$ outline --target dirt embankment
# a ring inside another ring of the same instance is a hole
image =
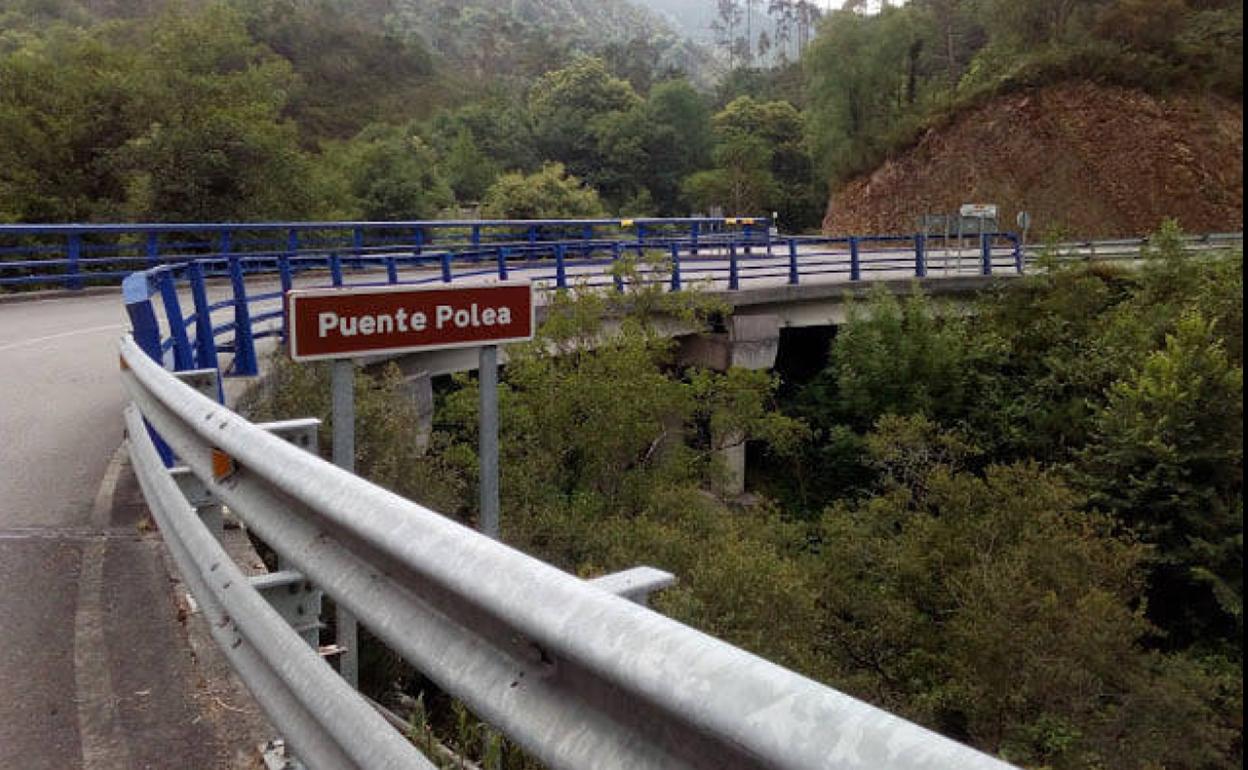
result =
[[[1156,97],[1140,91],[1083,84],[1069,84],[1003,97],[962,113],[946,124],[928,131],[916,145],[832,193],[822,228],[829,234],[914,231],[921,214],[954,212],[964,202],[998,203],[1003,228],[1013,229],[1017,211],[1028,210],[1033,216],[1032,232],[1038,237],[1052,231],[1072,236],[1133,236],[1152,232],[1164,218],[1176,218],[1186,232],[1241,231],[1243,227],[1243,104],[1211,96]]]

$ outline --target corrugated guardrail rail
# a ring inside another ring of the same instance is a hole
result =
[[[134,460],[147,497],[184,574],[237,669],[303,762],[313,768],[428,767],[292,630],[279,630],[280,620],[231,563],[177,489],[142,426],[144,419],[201,482],[292,566],[354,614],[372,633],[490,724],[553,768],[1006,768],[1001,762],[653,612],[506,546],[340,469],[270,434],[181,382],[127,338],[122,344],[123,379],[134,404],[127,418]]]

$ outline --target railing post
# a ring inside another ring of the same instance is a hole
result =
[[[445,283],[451,283],[453,279],[451,262],[452,256],[451,251],[443,251],[440,256],[441,280]]]
[[[861,269],[859,245],[859,240],[857,236],[850,236],[849,240],[850,254],[850,277],[852,281],[857,281],[861,280]]]
[[[509,254],[509,249],[506,247],[499,247],[496,251],[496,256],[499,280],[504,281],[508,280],[508,272],[507,261]]]
[[[566,255],[565,251],[566,247],[561,243],[556,245],[555,255],[556,261],[556,288],[563,289],[567,287],[567,280],[565,259]]]
[[[644,223],[636,223],[637,231],[637,239],[636,246],[638,259],[641,260],[644,256],[646,229]]]
[[[193,355],[180,305],[172,270],[162,271],[160,278],[160,289],[170,335],[173,341],[174,367],[177,372],[194,368]]]
[[[625,288],[623,278],[620,274],[618,268],[623,250],[623,244],[619,241],[612,241],[612,272],[614,287],[617,292],[623,292]]]
[[[671,291],[675,292],[681,290],[681,268],[679,246],[676,242],[670,243],[670,251],[672,262],[671,282],[670,287]]]
[[[202,262],[190,260],[187,264],[187,272],[195,307],[196,329],[196,364],[198,368],[204,369],[208,368],[215,369],[219,367],[210,311],[207,296]]]
[[[922,278],[927,276],[926,253],[926,235],[922,233],[916,233],[915,238],[915,271],[916,277]]]
[[[472,225],[470,236],[471,243],[474,249],[479,248],[481,241],[481,229],[480,225]]]
[[[356,256],[354,267],[358,270],[362,268],[362,258],[364,251],[364,234],[363,229],[359,227],[355,227],[352,231],[352,245],[355,258]]]
[[[739,290],[739,269],[736,243],[729,242],[730,269],[729,280],[729,290]]]
[[[159,248],[159,236],[157,232],[153,231],[146,232],[146,257],[149,268],[154,268],[158,266],[160,261]]]
[[[1013,245],[1013,255],[1015,264],[1016,272],[1021,275],[1025,273],[1025,263],[1021,239],[1016,235],[1011,234],[1009,237]]]
[[[341,257],[339,253],[335,251],[329,255],[329,266],[331,277],[332,286],[339,287],[343,286],[343,275],[342,270]]]
[[[252,328],[241,259],[238,255],[228,254],[230,276],[234,297],[234,355],[233,368],[236,375],[251,376],[258,374],[258,369]],[[223,247],[228,245],[228,239],[223,238]]]
[[[743,226],[742,234],[744,243],[744,251],[746,256],[752,255],[752,248],[751,241],[753,233],[752,224],[747,221]]]
[[[69,277],[66,283],[67,287],[74,290],[83,288],[80,270],[80,262],[82,249],[81,236],[76,233],[68,235],[67,252],[67,266]]]
[[[792,285],[798,285],[800,281],[798,259],[798,249],[796,239],[789,238],[788,243],[789,269],[788,283]]]
[[[690,225],[690,236],[691,246],[690,250],[691,256],[696,257],[698,254],[698,246],[700,231],[700,223],[695,221]]]
[[[145,272],[135,272],[123,279],[122,290],[128,316],[131,323],[131,332],[136,344],[153,360],[163,367],[163,359],[159,325],[151,299],[151,289],[148,276]]]
[[[424,243],[424,230],[420,227],[416,227],[414,230],[414,256],[419,256],[422,254]]]
[[[527,238],[528,242],[532,247],[537,241],[537,227],[534,225],[529,225],[527,232]]]
[[[992,264],[991,241],[988,234],[980,233],[981,262],[981,273],[986,276],[992,274]]]

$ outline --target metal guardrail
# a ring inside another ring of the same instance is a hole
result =
[[[767,218],[686,217],[682,218],[508,220],[429,220],[386,222],[286,222],[174,224],[36,224],[0,225],[0,286],[58,286],[78,290],[90,283],[115,284],[132,271],[184,264],[199,259],[288,259],[340,257],[344,259],[403,252],[417,258],[424,254],[458,250],[476,251],[503,247],[522,249],[558,242],[570,245],[606,241],[646,244],[673,238],[712,242],[730,231],[747,240],[765,240],[770,232]]]
[[[953,271],[986,275],[1023,272],[1024,261],[1017,237],[1010,233],[984,234],[971,250],[925,235],[774,238],[748,224],[739,229],[711,236],[694,233],[634,240],[596,240],[425,252],[387,252],[348,256],[335,252],[317,255],[213,255],[130,275],[123,286],[138,342],[155,358],[169,357],[174,369],[219,368],[219,353],[231,356],[227,374],[249,376],[257,373],[256,339],[285,336],[281,297],[300,280],[319,281],[320,285],[441,284],[525,276],[540,289],[560,289],[575,285],[625,289],[626,279],[614,268],[627,258],[634,263],[627,281],[679,291],[696,282],[736,291],[765,282],[798,283],[822,280],[864,281],[879,277],[920,277]],[[158,293],[163,307],[163,325],[147,300]],[[211,300],[211,285],[227,287],[228,297]],[[269,275],[269,285],[256,289],[253,276]],[[182,308],[188,297],[193,309],[188,316]]]
[[[145,420],[202,484],[287,561],[429,678],[551,768],[928,768],[1003,769],[1008,765],[662,616],[543,563],[369,483],[277,438],[179,381],[128,338],[122,342],[123,379],[135,406],[126,417],[136,462],[146,495],[197,597],[216,622],[214,633],[300,758],[312,767],[423,767],[391,729],[368,716],[343,682],[326,682],[328,670],[292,631],[279,631],[273,616],[177,493],[145,431]]]

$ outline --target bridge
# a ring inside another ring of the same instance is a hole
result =
[[[695,286],[724,295],[741,311],[787,324],[819,321],[846,288],[869,282],[925,280],[963,287],[1027,269],[1027,254],[1010,234],[994,234],[967,245],[914,236],[779,239],[762,220],[697,219],[577,222],[365,223],[0,227],[0,285],[64,288],[62,295],[0,304],[0,436],[0,619],[0,767],[227,767],[242,736],[268,726],[242,723],[241,693],[196,687],[190,651],[171,602],[160,550],[134,526],[149,509],[207,626],[278,732],[307,767],[432,767],[317,653],[315,625],[298,619],[325,594],[447,691],[551,767],[1005,767],[1000,762],[673,622],[634,602],[668,577],[644,569],[586,583],[330,466],[314,455],[315,424],[253,425],[222,406],[219,376],[257,375],[264,346],[282,339],[281,293],[295,286],[488,281],[524,275],[543,291],[582,284],[616,292],[647,284],[679,292]],[[224,505],[280,554],[282,571],[262,576],[227,552],[220,516]],[[122,413],[130,440],[120,452]]]

